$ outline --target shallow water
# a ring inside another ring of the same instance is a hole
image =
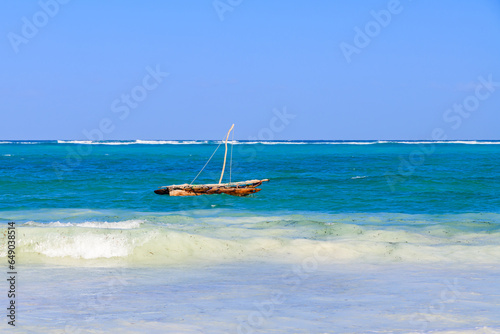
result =
[[[156,332],[209,333],[266,333],[273,332],[316,333],[423,332],[472,330],[476,333],[492,333],[500,326],[498,298],[498,267],[465,268],[460,266],[444,269],[439,266],[411,266],[400,264],[382,265],[332,265],[308,260],[292,264],[274,264],[256,261],[216,265],[153,267],[73,267],[41,265],[20,268],[23,277],[19,289],[23,291],[19,299],[19,322],[24,330],[39,332],[53,332],[82,333],[93,330],[98,333],[115,332],[136,333],[142,331]]]

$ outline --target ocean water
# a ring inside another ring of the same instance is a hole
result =
[[[234,142],[224,181],[270,178],[259,193],[244,198],[222,195],[187,197],[158,196],[152,191],[163,185],[190,183],[219,145],[219,141],[136,141],[0,141],[0,259],[5,277],[8,271],[7,222],[16,222],[16,331],[28,333],[143,333],[500,333],[500,141],[433,142],[429,141],[336,141]],[[220,175],[224,151],[222,145],[195,183],[216,183]],[[0,301],[4,311],[9,304],[6,283]],[[3,316],[0,331],[9,330],[8,318]]]

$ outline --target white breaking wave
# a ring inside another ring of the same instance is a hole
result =
[[[14,141],[0,141],[0,144],[40,144],[43,142],[31,141],[24,141],[20,142]]]
[[[384,142],[380,142],[376,141],[370,142],[353,141],[349,141],[347,142],[324,142],[324,144],[336,144],[353,145],[368,145],[380,143],[386,143]],[[318,142],[318,144],[323,144],[320,142]]]
[[[380,143],[376,141],[364,142],[350,141],[346,142],[338,141],[235,141],[234,144],[255,144],[278,145],[282,144],[287,145],[287,144],[294,145],[305,145],[309,144],[316,145],[367,145]]]
[[[207,141],[196,141],[192,140],[182,141],[162,140],[137,140],[133,143],[138,144],[205,144],[209,142]]]
[[[85,144],[90,145],[88,144],[95,145],[123,145],[146,144],[154,145],[175,144],[205,144],[209,141],[198,141],[188,140],[184,141],[170,140],[145,140],[123,141],[96,141],[74,140],[58,140],[57,142],[61,144]]]
[[[500,141],[449,141],[448,142],[444,142],[442,143],[447,143],[454,144],[452,143],[463,144],[500,144]],[[437,142],[440,143],[442,142]]]
[[[107,142],[95,141],[75,140],[58,140],[57,142],[61,144],[73,144],[92,145],[126,145],[135,144],[135,142]]]
[[[454,141],[394,141],[378,142],[381,143],[386,143],[405,144],[500,144],[500,141],[481,141],[469,140],[471,141],[465,140],[458,140]]]
[[[229,261],[247,259],[268,259],[272,261],[302,261],[306,258],[317,258],[330,263],[382,263],[395,262],[418,263],[475,263],[500,264],[500,246],[498,242],[499,232],[493,231],[489,233],[465,232],[453,227],[431,226],[424,229],[414,227],[410,229],[373,227],[341,223],[336,218],[324,224],[305,225],[296,224],[293,229],[283,229],[283,221],[273,221],[272,217],[232,218],[231,219],[213,218],[203,221],[215,227],[210,229],[194,226],[189,230],[180,229],[179,223],[159,226],[152,224],[141,225],[146,221],[132,220],[113,222],[62,223],[58,221],[49,223],[28,222],[19,227],[17,240],[19,255],[31,261],[40,261],[39,257],[85,259],[104,259],[115,258],[142,265],[147,262],[151,264],[180,263],[199,260],[207,262]],[[7,255],[6,243],[0,243],[0,258]],[[221,225],[227,220],[232,221],[230,226]]]
[[[274,145],[280,144],[289,145],[287,144],[294,145],[313,144],[315,143],[313,142],[308,142],[290,141],[234,141],[234,144],[255,144]]]
[[[137,144],[134,142],[92,142],[89,144],[96,145],[128,145]]]
[[[58,221],[56,222],[45,223],[41,223],[30,221],[25,223],[24,225],[42,227],[81,227],[88,228],[111,229],[136,229],[140,227],[145,221],[141,220],[127,220],[129,221],[111,222],[95,222],[71,223],[70,222],[66,223],[62,223]]]
[[[92,144],[92,141],[87,141],[71,140],[57,140],[57,143],[64,144]]]

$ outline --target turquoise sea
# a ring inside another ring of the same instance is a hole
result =
[[[242,198],[223,195],[188,197],[158,196],[153,191],[163,185],[190,183],[220,143],[216,141],[0,141],[0,255],[4,276],[8,278],[7,223],[16,222],[16,331],[22,333],[492,333],[500,333],[500,141],[333,141],[235,142],[229,155],[224,182],[269,178],[257,194]],[[224,149],[222,145],[195,183],[217,183],[221,171]],[[8,307],[7,283],[3,285],[0,301],[3,311]],[[5,314],[0,325],[1,332],[12,329]]]

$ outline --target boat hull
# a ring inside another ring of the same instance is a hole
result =
[[[206,195],[221,194],[225,194],[235,196],[246,196],[260,191],[262,189],[256,188],[235,188],[233,189],[229,188],[225,189],[209,191],[204,192],[204,191],[177,190],[174,190],[169,193],[170,196],[193,196]]]
[[[197,196],[202,195],[225,194],[235,196],[246,196],[261,191],[261,188],[255,188],[263,183],[261,182],[266,182],[270,179],[264,179],[262,180],[254,180],[225,184],[190,185],[186,184],[182,185],[175,185],[163,187],[154,191],[156,194],[174,196]]]

